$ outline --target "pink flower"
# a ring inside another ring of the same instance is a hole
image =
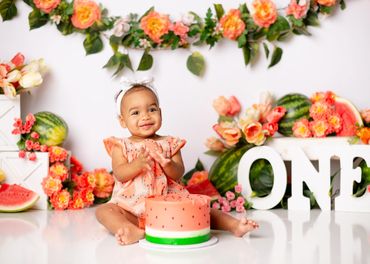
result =
[[[273,136],[278,129],[278,124],[276,123],[264,123],[262,127],[263,131],[266,131],[268,137],[269,136]]]
[[[225,98],[227,97],[221,96],[219,97],[213,101],[213,106],[217,113],[222,116],[231,116],[231,117],[236,115],[239,114],[240,110],[241,110],[241,106],[239,102],[235,96],[232,96],[228,99]]]
[[[238,213],[242,213],[245,212],[245,209],[243,205],[238,205],[237,207],[236,205],[236,210]]]
[[[93,194],[98,197],[101,198],[105,198],[109,197],[112,193],[114,185],[114,179],[112,175],[105,169],[95,169],[93,173],[95,177],[95,186],[93,190]]]
[[[309,112],[310,112],[310,117],[311,117],[315,120],[320,120],[325,119],[330,115],[332,114],[332,106],[327,103],[324,101],[317,101],[311,105]]]
[[[31,127],[33,125],[36,120],[35,116],[31,113],[30,113],[26,116],[25,121],[30,123]]]
[[[212,208],[215,209],[220,209],[220,204],[218,202],[214,202],[212,205]]]
[[[243,132],[247,141],[248,142],[252,144],[258,145],[262,145],[265,142],[266,138],[264,133],[263,132],[261,123],[260,123],[256,121],[252,121],[252,122],[246,124],[242,129]]]
[[[232,208],[236,208],[237,204],[236,206],[236,200],[232,200],[230,203],[230,207]]]
[[[29,140],[26,140],[25,142],[25,146],[27,150],[32,150],[33,148],[33,141]]]
[[[309,123],[310,129],[311,130],[314,137],[319,137],[317,138],[325,137],[327,134],[329,130],[329,125],[327,121],[325,120],[314,120]]]
[[[40,150],[40,143],[38,142],[34,142],[33,146],[33,150],[38,151]]]
[[[169,29],[171,24],[168,15],[162,15],[154,11],[151,11],[150,13],[141,19],[140,26],[144,31],[144,33],[150,37],[154,42],[160,44],[162,41],[161,37],[169,32]]]
[[[242,191],[242,185],[241,184],[237,184],[234,188],[235,192],[237,193],[241,193]]]
[[[56,8],[59,4],[61,0],[33,0],[34,3],[37,8],[43,11],[43,12],[48,14]]]
[[[228,201],[230,201],[234,199],[235,198],[235,194],[233,192],[229,191],[227,191],[225,195]]]
[[[223,197],[219,197],[218,200],[219,203],[221,204],[225,203],[223,202],[227,200]]]
[[[266,120],[270,123],[275,123],[279,122],[280,119],[284,116],[286,112],[286,108],[282,106],[277,106],[266,116]]]
[[[181,44],[185,44],[186,42],[187,34],[189,31],[189,27],[185,25],[181,22],[177,22],[174,24],[170,25],[170,30],[172,30],[173,31],[175,35],[179,36],[181,41]]]
[[[35,139],[39,139],[39,134],[36,132],[32,132],[30,136],[31,136],[31,138]]]
[[[312,136],[309,125],[309,121],[306,119],[301,119],[297,121],[294,124],[292,129],[294,137],[303,138],[307,138],[312,137]]]
[[[242,196],[239,196],[236,201],[236,203],[239,207],[240,205],[244,206],[245,200]]]
[[[366,110],[361,111],[361,116],[365,122],[366,123],[370,123],[370,109],[366,109]]]
[[[14,67],[18,67],[23,66],[25,58],[23,54],[22,53],[18,53],[11,59],[11,63],[12,63]],[[7,70],[10,71],[10,70],[11,69]]]
[[[60,180],[61,179],[54,178],[50,176],[48,176],[44,178],[42,182],[42,186],[45,193],[49,196],[50,196],[55,193],[59,192],[62,188],[62,184]]]
[[[252,4],[253,8],[253,11],[252,16],[254,21],[258,26],[262,27],[267,28],[276,21],[277,17],[278,16],[276,7],[274,3],[270,0],[254,0]]]
[[[230,205],[226,206],[227,205],[223,205],[222,207],[221,205],[221,210],[224,212],[230,212],[231,210],[231,209]]]
[[[48,146],[46,145],[41,145],[40,147],[40,151],[43,152],[47,152],[48,150]]]
[[[50,200],[51,205],[53,206],[55,210],[62,210],[67,209],[69,203],[71,198],[70,195],[70,193],[65,189],[60,192],[52,194]]]
[[[236,9],[231,9],[228,13],[221,18],[220,23],[221,26],[223,30],[223,36],[232,40],[236,39],[242,34],[245,29],[245,25],[242,19],[241,18],[241,14],[240,10]]]
[[[25,158],[26,156],[26,151],[22,150],[20,150],[18,154],[19,158]]]
[[[28,158],[30,161],[34,161],[38,158],[37,157],[35,152],[29,152],[28,154]]]
[[[328,116],[327,120],[329,125],[328,134],[334,133],[338,133],[342,130],[343,126],[342,127],[343,122],[342,118],[338,113],[334,112],[334,113],[329,116]]]
[[[286,9],[286,14],[289,15],[293,15],[295,19],[300,19],[305,17],[309,8],[310,1],[308,0],[291,0],[290,4],[289,5]]]

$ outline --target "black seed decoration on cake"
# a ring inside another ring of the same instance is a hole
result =
[[[183,212],[185,209],[186,208],[182,208]]]
[[[150,211],[152,211],[152,208],[150,208]]]
[[[162,228],[164,228],[164,225],[162,225]]]
[[[193,218],[196,216],[192,215],[192,219]]]
[[[181,223],[180,227],[182,228],[183,226]]]
[[[174,220],[174,217],[172,217],[172,220]]]
[[[154,217],[157,219],[158,219],[158,216]]]
[[[164,208],[165,211],[167,211],[167,208]]]
[[[199,221],[198,225],[200,226],[201,225]]]

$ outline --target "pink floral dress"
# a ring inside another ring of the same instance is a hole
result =
[[[118,181],[115,177],[115,184],[110,202],[116,204],[140,218],[143,218],[145,207],[145,198],[154,195],[162,195],[171,193],[188,194],[187,190],[182,186],[166,176],[163,170],[158,163],[153,161],[152,170],[146,172],[126,182]],[[158,140],[146,139],[140,142],[135,142],[127,138],[120,139],[113,137],[104,140],[105,147],[109,155],[111,156],[113,148],[116,145],[122,147],[123,154],[129,163],[138,157],[144,145],[150,151],[155,151],[158,149],[162,149],[166,158],[170,158],[173,156],[185,145],[186,141],[175,137],[167,136]]]

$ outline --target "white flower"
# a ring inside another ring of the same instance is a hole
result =
[[[43,81],[41,74],[38,72],[34,72],[30,71],[32,72],[27,72],[27,73],[23,75],[19,81],[19,84],[24,88],[32,88],[37,86],[41,84]]]
[[[47,69],[44,59],[37,59],[39,60],[34,60],[32,61],[27,65],[21,69],[21,71],[22,73],[35,72],[45,73]]]
[[[121,18],[115,21],[113,31],[113,35],[117,37],[120,37],[127,33],[130,29],[130,26],[128,22],[129,21],[127,17],[123,18]]]
[[[57,25],[59,25],[59,24],[61,20],[61,16],[59,15],[52,15],[50,18],[52,21],[53,22]]]
[[[3,82],[4,86],[2,87],[4,92],[4,96],[5,95],[10,98],[12,99],[15,98],[16,94],[16,90],[12,83]]]
[[[140,39],[139,42],[139,46],[142,48],[146,48],[151,47],[151,46],[150,42],[146,39]]]
[[[127,55],[128,54],[128,50],[124,47],[123,46],[119,46],[118,51],[122,54]]]
[[[18,70],[14,70],[10,72],[9,72],[6,79],[5,79],[6,81],[11,83],[18,82],[19,80],[22,76],[21,72]]]
[[[182,23],[188,26],[189,26],[193,23],[195,18],[193,14],[190,13],[186,13],[188,14],[183,15],[181,19]]]

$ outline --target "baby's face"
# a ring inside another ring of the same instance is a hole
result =
[[[129,130],[133,137],[142,138],[148,138],[155,135],[156,132],[160,129],[162,120],[161,115],[161,111],[159,107],[157,98],[153,92],[147,89],[137,89],[137,90],[130,92],[124,96],[122,100],[121,109],[122,114],[120,119],[121,125]]]

